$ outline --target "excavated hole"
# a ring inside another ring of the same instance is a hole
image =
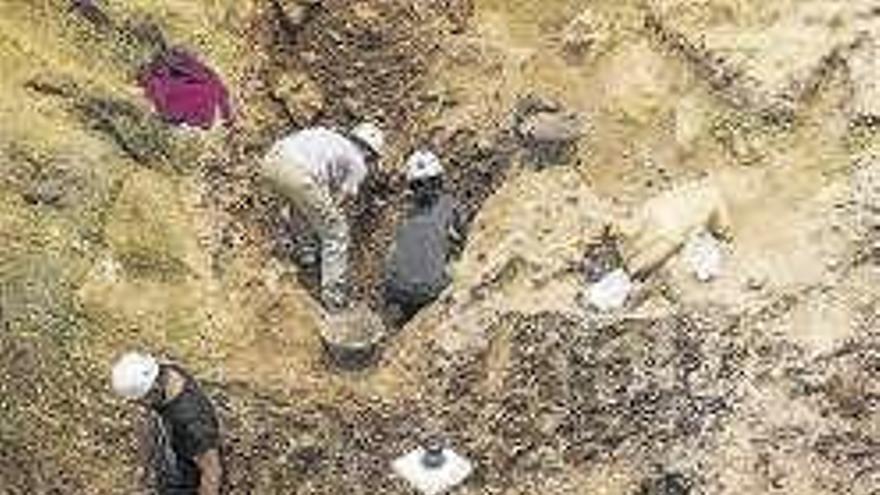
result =
[[[266,40],[271,63],[262,70],[268,88],[249,96],[267,101],[277,110],[278,136],[309,125],[326,125],[339,128],[349,127],[364,117],[382,121],[393,141],[404,142],[404,156],[416,145],[407,143],[425,141],[417,129],[425,106],[421,84],[437,47],[437,23],[403,4],[381,4],[348,0],[331,0],[309,7],[292,19],[284,6],[291,2],[275,2],[258,23],[258,38]],[[398,163],[383,163],[381,169],[371,172],[355,205],[347,212],[351,231],[351,277],[353,298],[382,313],[382,267],[397,224],[406,205],[406,188]],[[436,144],[436,150],[446,161],[451,174],[446,185],[463,206],[467,225],[473,220],[483,203],[500,185],[510,164],[513,150],[510,139],[502,129],[491,146],[478,142],[476,134],[465,129]],[[319,292],[319,242],[303,216],[276,198],[264,197],[258,210],[247,215],[267,241],[272,256],[296,266],[299,282],[317,299]],[[272,85],[299,74],[306,74],[317,87],[324,103],[318,112],[309,113],[285,102]],[[449,12],[441,12],[459,24],[467,8],[466,2]]]

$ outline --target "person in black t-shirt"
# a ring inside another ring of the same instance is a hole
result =
[[[151,410],[153,445],[152,459],[154,463],[158,492],[163,495],[220,495],[223,471],[220,456],[220,438],[219,423],[213,406],[194,380],[187,372],[177,365],[158,363],[152,356],[129,352],[116,362],[112,371],[112,385],[115,392],[122,397],[136,402]]]

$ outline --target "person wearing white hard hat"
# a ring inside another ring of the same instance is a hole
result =
[[[424,306],[437,298],[451,280],[447,267],[449,260],[458,253],[463,242],[463,232],[460,212],[456,201],[444,188],[444,169],[438,156],[430,151],[420,150],[412,154],[406,162],[406,179],[410,191],[411,203],[404,219],[398,227],[385,266],[385,299],[387,308],[398,324],[403,324],[413,316]]]
[[[152,458],[156,463],[152,468],[158,493],[162,495],[217,495],[221,493],[223,471],[220,453],[220,440],[219,423],[214,409],[210,401],[191,376],[179,366],[168,363],[160,363],[150,355],[131,352],[122,356],[113,366],[111,374],[112,390],[122,398],[133,401],[147,408],[151,415]]]
[[[381,157],[384,147],[384,133],[375,123],[366,122],[355,127],[347,136],[328,128],[316,127],[301,130],[279,140],[271,147],[262,163],[262,175],[273,187],[303,213],[320,238],[321,246],[321,299],[326,309],[333,312],[345,309],[348,305],[348,265],[349,231],[342,205],[344,199],[356,196],[369,171],[369,167]]]

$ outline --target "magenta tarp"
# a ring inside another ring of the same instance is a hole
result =
[[[180,49],[172,49],[160,54],[142,70],[139,76],[139,83],[144,89],[147,97],[153,104],[157,112],[170,122],[176,124],[186,124],[207,129],[213,125],[218,115],[228,124],[232,119],[228,90],[215,72],[194,56]]]

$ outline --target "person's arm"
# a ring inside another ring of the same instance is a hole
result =
[[[356,197],[368,174],[368,169],[366,163],[358,156],[344,156],[340,158],[339,168],[341,171],[340,189],[343,195],[350,198]]]
[[[222,468],[218,449],[214,448],[207,451],[195,457],[195,461],[199,468],[201,476],[199,492],[199,495],[219,495],[220,491],[222,476]]]

